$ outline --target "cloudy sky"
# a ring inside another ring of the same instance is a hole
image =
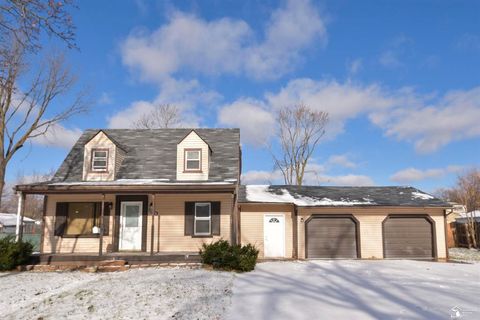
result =
[[[67,51],[67,60],[78,75],[79,84],[91,90],[94,103],[89,114],[73,118],[44,137],[26,145],[10,165],[8,179],[12,180],[20,172],[27,175],[57,168],[82,130],[89,128],[125,128],[158,103],[178,104],[183,114],[183,125],[195,127],[241,127],[243,155],[243,182],[248,183],[281,183],[281,177],[273,170],[271,158],[264,145],[274,141],[272,135],[275,130],[275,113],[280,107],[302,102],[314,109],[327,111],[331,118],[326,136],[312,159],[307,178],[308,184],[361,185],[413,185],[429,191],[452,184],[457,174],[480,161],[480,34],[479,21],[480,3],[472,1],[320,1],[297,0],[285,1],[145,1],[81,1],[79,9],[74,12],[79,50]]]

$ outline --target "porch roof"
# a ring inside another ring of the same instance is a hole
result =
[[[171,192],[177,192],[181,191],[196,192],[220,191],[225,190],[231,193],[236,187],[237,183],[235,179],[228,179],[224,181],[215,182],[201,181],[191,181],[179,182],[175,181],[171,182],[167,179],[120,179],[112,181],[90,181],[68,182],[60,182],[50,181],[16,186],[14,190],[32,194],[59,193],[123,193],[127,192],[138,193]]]

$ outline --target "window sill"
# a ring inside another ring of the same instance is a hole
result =
[[[211,235],[193,235],[190,237],[195,238],[213,238],[214,236],[210,234]]]
[[[183,173],[203,173],[203,171],[201,170],[184,170]]]
[[[63,235],[59,237],[66,238],[98,238],[101,236],[98,234],[93,234],[89,235]]]

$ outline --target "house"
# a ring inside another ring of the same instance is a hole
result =
[[[22,200],[26,194],[46,195],[41,253],[48,256],[83,255],[99,256],[144,255],[157,256],[171,254],[187,258],[196,253],[203,243],[224,239],[234,243],[253,243],[260,249],[260,258],[409,258],[446,259],[445,238],[445,214],[450,205],[416,189],[404,187],[334,187],[244,186],[240,185],[241,165],[240,129],[108,129],[104,130],[86,130],[73,147],[51,181],[15,186]],[[19,201],[20,215],[23,201]]]
[[[0,233],[7,234],[15,234],[16,230],[17,220],[17,215],[14,213],[0,213]],[[23,221],[23,233],[35,233],[35,228],[38,223],[39,222],[35,220],[24,216]]]

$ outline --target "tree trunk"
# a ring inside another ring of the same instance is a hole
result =
[[[0,208],[2,205],[2,203],[5,184],[5,178],[6,166],[6,162],[4,161],[0,161]]]

